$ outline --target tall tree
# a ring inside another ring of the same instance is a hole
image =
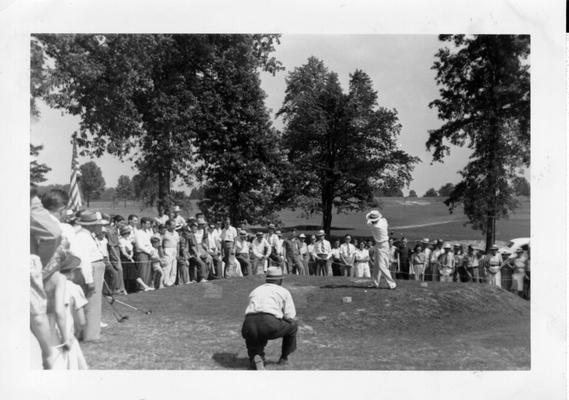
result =
[[[87,206],[90,207],[90,201],[98,198],[105,189],[105,181],[102,175],[101,169],[97,166],[95,162],[91,161],[80,166],[81,178],[79,182],[83,194],[87,202]]]
[[[126,207],[126,201],[133,198],[133,189],[131,179],[126,175],[121,175],[118,180],[116,188],[116,198],[124,201],[124,207]]]
[[[35,146],[30,143],[30,182],[33,184],[37,184],[46,181],[45,174],[49,172],[52,169],[45,164],[39,163],[37,159],[39,152],[43,149],[43,145]]]
[[[232,152],[223,138],[223,132],[237,129],[230,124],[242,124],[233,115],[233,109],[243,106],[238,91],[229,90],[232,84],[241,85],[239,69],[255,66],[274,72],[280,65],[271,55],[278,35],[147,35],[35,35],[44,43],[46,54],[55,60],[51,76],[58,90],[45,97],[51,106],[63,109],[81,118],[80,132],[78,142],[85,152],[98,156],[106,151],[112,154],[133,159],[143,176],[156,176],[158,183],[158,206],[167,209],[171,184],[178,178],[190,183],[195,174],[194,165],[202,153],[211,152],[212,143],[208,143],[210,134],[219,138],[217,153]],[[201,152],[201,145],[208,148]]]
[[[438,191],[438,195],[442,197],[449,197],[453,191],[455,187],[455,185],[454,184],[449,182],[441,186],[441,187]]]
[[[410,190],[409,195],[408,197],[413,198],[414,198],[418,197],[416,191],[414,190]]]
[[[368,75],[359,69],[350,75],[348,93],[343,93],[337,74],[329,71],[321,60],[311,57],[308,62],[288,74],[284,103],[278,114],[283,116],[285,127],[283,135],[284,146],[288,153],[288,159],[293,165],[293,178],[289,182],[288,190],[293,194],[293,205],[301,208],[308,214],[318,211],[322,212],[322,224],[325,231],[329,233],[332,221],[332,211],[334,206],[338,212],[361,210],[375,203],[374,192],[389,187],[400,187],[411,180],[411,174],[414,164],[419,161],[398,148],[397,139],[401,128],[396,111],[377,106],[378,96]]]
[[[431,189],[428,189],[426,193],[425,193],[423,197],[438,197],[438,193],[437,192],[434,188],[429,188]]]
[[[45,56],[40,42],[32,38],[30,43],[30,112],[32,120],[39,118],[40,114],[37,104],[37,100],[49,92],[50,82],[44,69]],[[46,179],[44,175],[52,169],[45,164],[39,163],[37,159],[39,152],[43,149],[43,145],[39,145],[35,146],[30,143],[30,183],[37,184],[45,181]]]
[[[515,193],[518,196],[530,196],[531,193],[530,184],[526,178],[522,176],[518,177],[516,177],[513,182]]]
[[[438,38],[446,45],[437,52],[433,68],[437,72],[436,81],[440,88],[440,98],[430,103],[430,107],[437,109],[439,118],[445,122],[439,129],[429,131],[429,138],[426,144],[428,149],[434,148],[433,159],[440,162],[451,151],[445,140],[456,146],[468,145],[472,150],[470,161],[461,172],[462,179],[445,202],[451,211],[461,203],[472,227],[485,233],[487,251],[495,239],[495,220],[506,217],[519,205],[514,196],[513,180],[530,162],[530,83],[529,66],[530,38],[526,35],[442,35]]]

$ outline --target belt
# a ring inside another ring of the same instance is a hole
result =
[[[104,262],[104,259],[101,259],[92,261],[90,262],[92,263]]]
[[[237,255],[249,255],[249,253],[237,253]]]
[[[224,240],[225,243],[232,243],[235,241],[231,240]]]

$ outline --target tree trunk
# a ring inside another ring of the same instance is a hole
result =
[[[495,225],[495,218],[489,213],[487,214],[486,223],[486,253],[490,252],[490,248],[493,244],[495,235],[494,229]]]
[[[157,207],[162,209],[166,213],[170,213],[170,168],[163,168],[158,171],[158,202]]]
[[[332,193],[330,185],[326,184],[322,191],[322,213],[323,211],[322,219],[322,223],[323,229],[328,237],[329,237],[331,229],[332,219]]]

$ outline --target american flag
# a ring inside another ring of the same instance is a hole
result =
[[[69,201],[67,206],[68,208],[76,211],[80,209],[82,205],[81,195],[79,189],[78,180],[80,176],[80,172],[79,168],[78,159],[76,139],[74,135],[72,140],[73,148],[71,166],[71,175],[69,191]]]

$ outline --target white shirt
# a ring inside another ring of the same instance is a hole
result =
[[[122,236],[119,239],[119,247],[122,253],[131,257],[133,256],[133,247],[132,243],[129,239]]]
[[[202,244],[204,235],[204,229],[198,229],[194,234],[195,237],[198,244]]]
[[[147,254],[151,254],[152,248],[151,242],[150,240],[153,234],[153,232],[140,229],[136,229],[134,233],[135,252],[143,252]]]
[[[93,277],[93,273],[91,263],[93,262],[102,260],[104,256],[100,250],[91,232],[82,227],[77,232],[75,238],[75,247],[80,255],[84,258],[86,262],[82,262],[80,266],[85,283],[89,284],[94,282]]]
[[[158,224],[163,225],[169,220],[169,219],[168,215],[165,214],[161,217],[155,217],[154,219]]]
[[[249,254],[250,247],[250,243],[245,239],[240,237],[235,240],[235,250],[236,254],[240,254],[242,253]]]
[[[221,241],[227,241],[232,242],[236,239],[237,235],[237,231],[233,226],[229,226],[229,227],[222,230],[220,237]]]
[[[343,243],[340,247],[340,255],[342,259],[346,264],[350,265],[353,263],[356,250],[355,246],[353,244],[349,243]]]
[[[360,263],[368,262],[369,260],[369,251],[366,249],[356,249],[355,256],[355,262]]]
[[[300,247],[300,255],[306,255],[308,252],[308,248],[307,244],[303,241],[302,240]]]
[[[336,259],[340,259],[340,248],[332,248],[330,253],[332,257]]]
[[[374,223],[368,222],[369,227],[370,225],[371,232],[374,238],[377,243],[387,242],[389,238],[388,237],[388,223],[386,219],[382,217],[380,220]]]
[[[316,242],[314,246],[314,254],[318,255],[319,254],[323,254],[326,256],[321,258],[324,259],[329,259],[332,255],[331,250],[331,246],[329,241],[325,239]],[[316,257],[319,258],[321,257]]]
[[[296,311],[292,297],[289,291],[279,285],[270,283],[265,283],[252,291],[249,296],[249,303],[245,311],[245,315],[257,313],[268,313],[273,315],[279,319],[285,318],[288,319],[294,319],[296,316]]]
[[[260,240],[256,238],[252,241],[251,245],[252,253],[255,258],[259,259],[263,257],[268,257],[271,253],[271,248],[269,244],[266,239],[262,238]],[[265,253],[266,250],[266,255]]]
[[[208,232],[207,239],[207,250],[213,252],[217,252],[220,246],[219,245],[219,237],[216,233],[215,230],[213,231]]]
[[[96,238],[95,239],[96,243],[104,257],[109,257],[107,244],[108,246],[108,241],[106,237],[102,237],[104,238],[100,240]]]
[[[174,219],[175,227],[177,229],[186,225],[186,221],[185,220],[181,215],[177,215]]]

